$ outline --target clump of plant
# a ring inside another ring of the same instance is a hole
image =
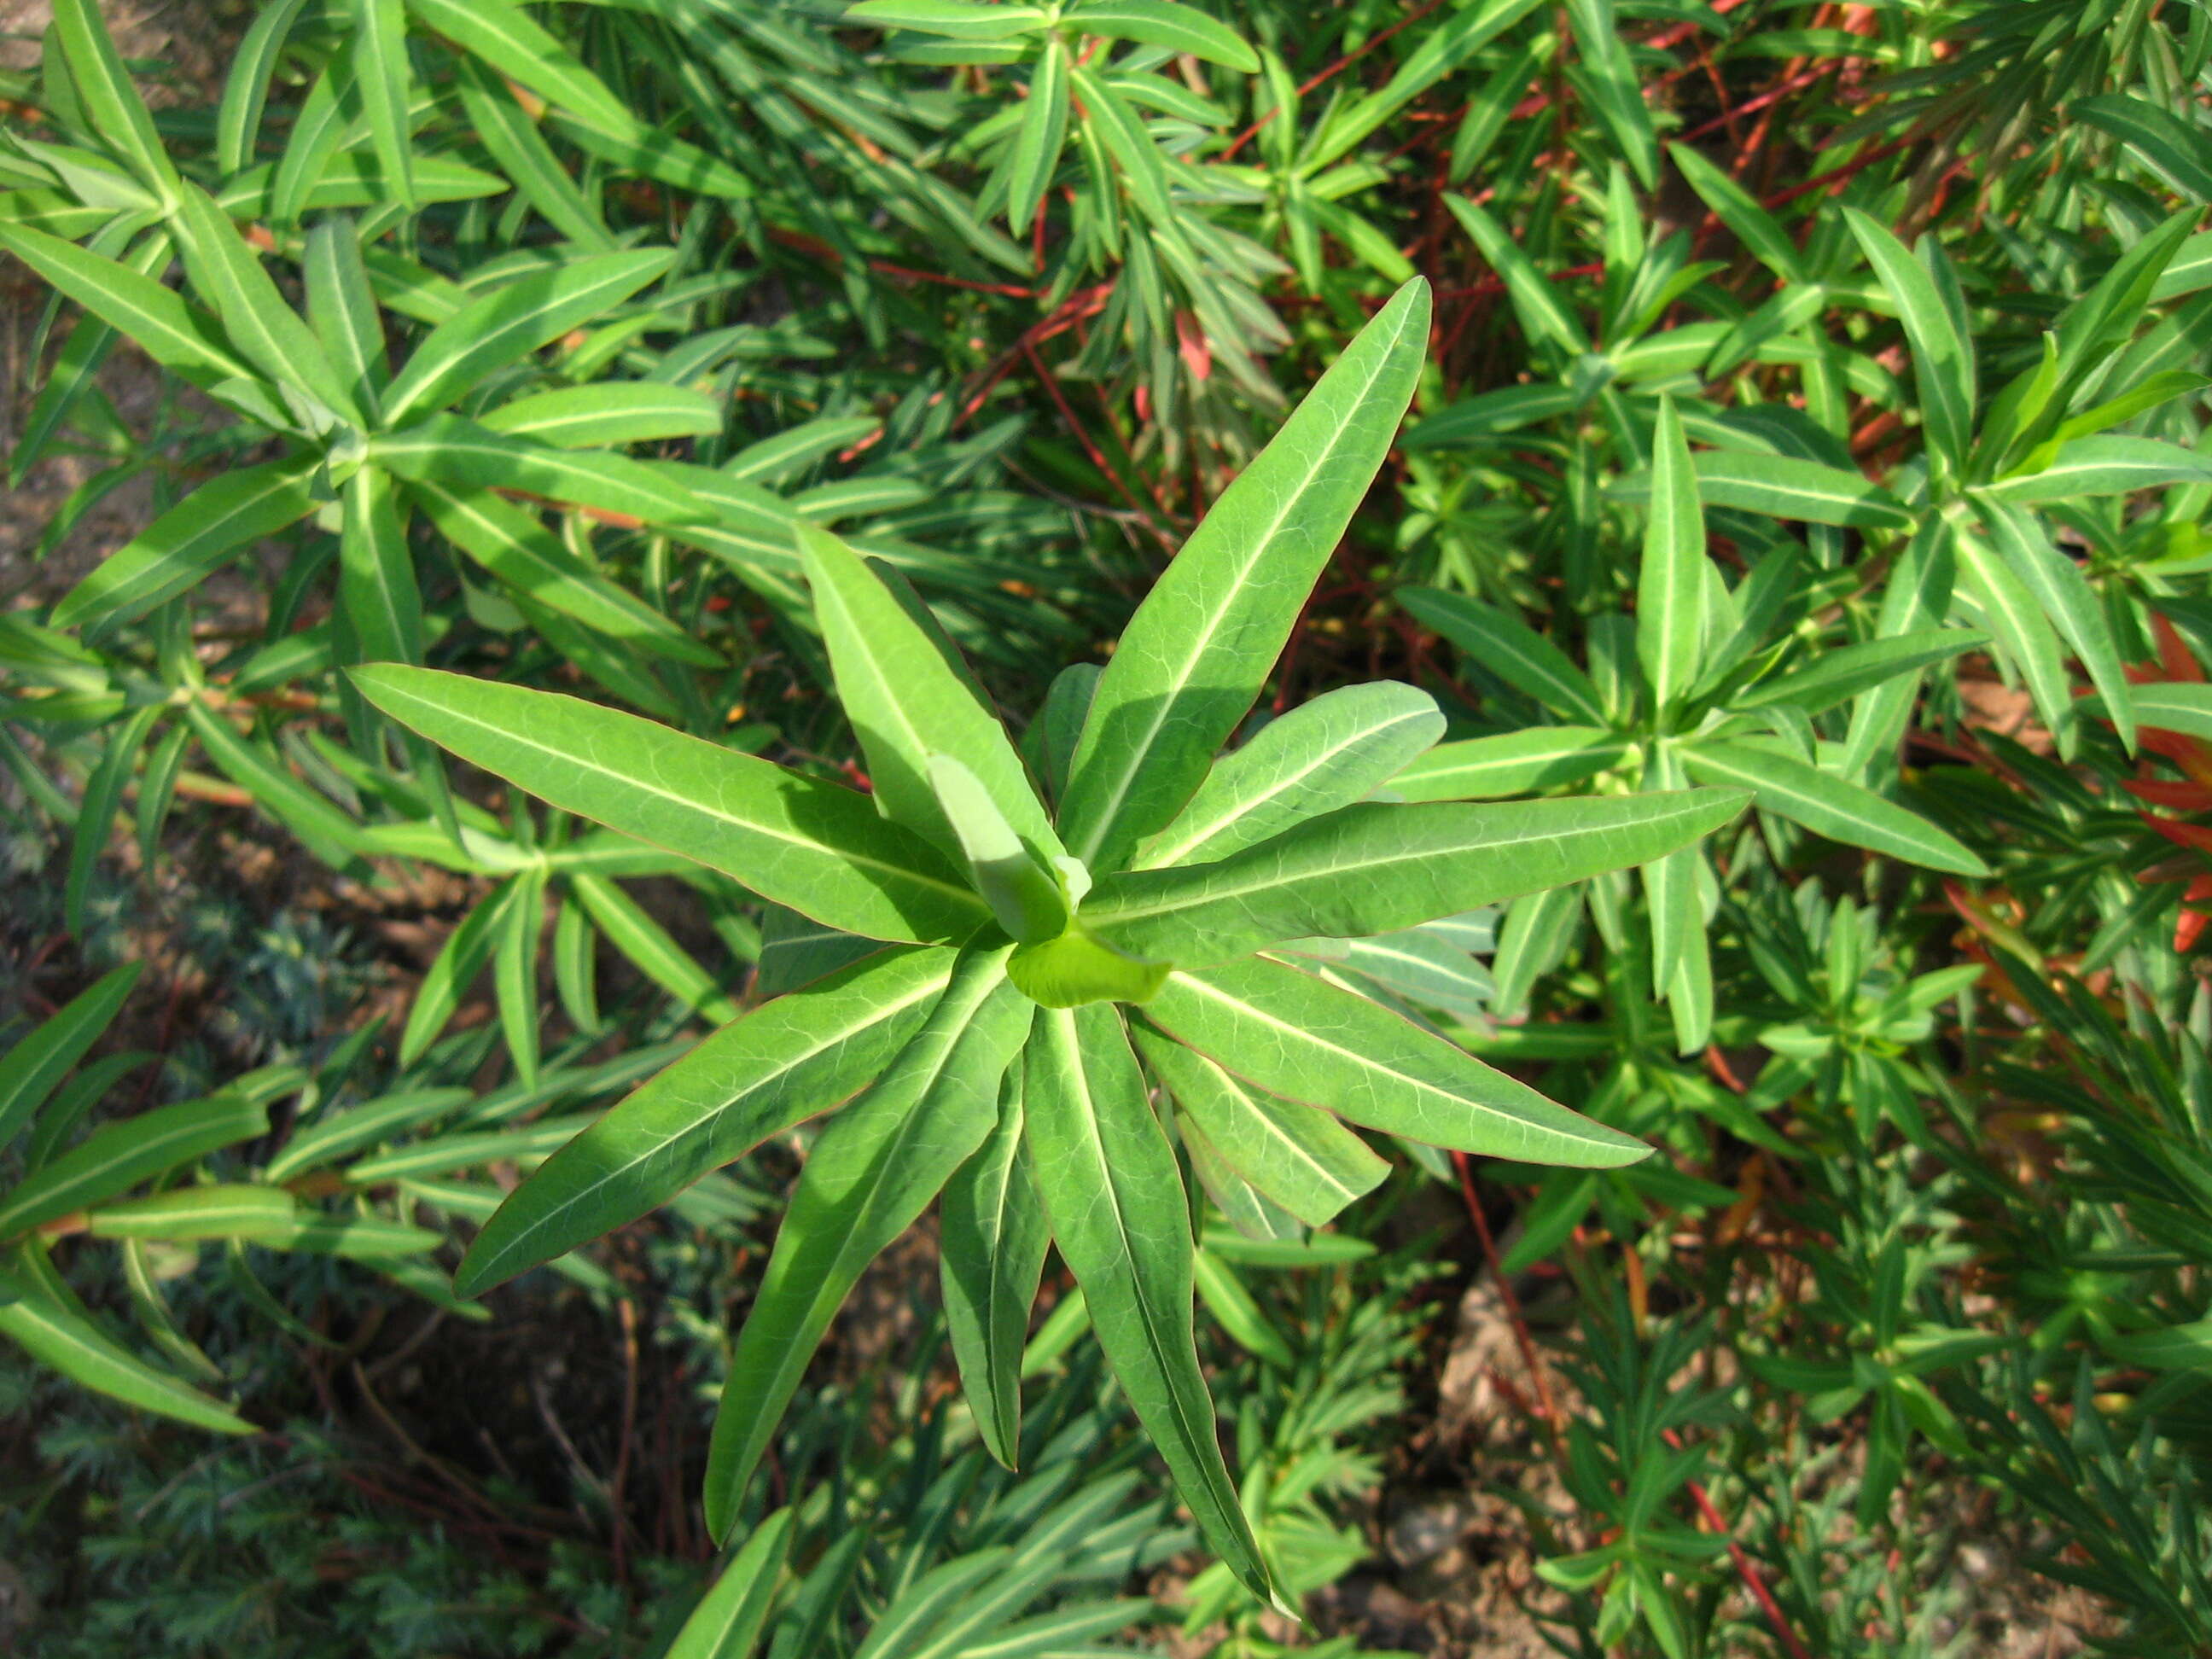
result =
[[[376,706],[450,750],[562,808],[706,864],[838,933],[886,945],[724,1028],[555,1155],[486,1224],[458,1276],[463,1292],[481,1290],[636,1216],[763,1138],[854,1095],[815,1144],[733,1358],[707,1477],[709,1527],[721,1534],[836,1307],[866,1265],[943,1192],[944,1279],[964,1387],[994,1455],[1014,1460],[1021,1344],[1048,1243],[1074,1271],[1103,1349],[1212,1545],[1255,1591],[1270,1580],[1223,1462],[1192,1337],[1193,1251],[1187,1192],[1147,1075],[1173,1095],[1193,1159],[1310,1224],[1326,1221],[1387,1168],[1346,1123],[1446,1148],[1531,1163],[1608,1167],[1642,1157],[1641,1144],[1560,1108],[1434,1035],[1278,954],[1300,939],[1381,934],[1669,854],[1733,817],[1745,797],[1716,790],[1495,806],[1368,799],[1437,734],[1425,696],[1385,683],[1318,698],[1218,760],[1255,699],[1316,578],[1382,459],[1412,390],[1427,332],[1427,294],[1417,283],[1385,306],[1208,516],[1132,618],[1107,668],[1064,673],[1018,749],[931,622],[896,584],[824,532],[801,531],[812,602],[872,783],[872,798],[642,720],[561,696],[419,668],[372,665],[353,678]]]

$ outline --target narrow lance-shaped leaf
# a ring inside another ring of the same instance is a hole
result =
[[[196,279],[210,285],[228,337],[272,383],[302,393],[337,417],[358,426],[364,419],[345,382],[331,365],[313,331],[292,309],[228,217],[198,185],[184,185],[177,227]]]
[[[1095,1004],[1078,1010],[1045,1010],[1027,1059],[1025,1103],[1038,1182],[1057,1247],[1083,1289],[1093,1326],[1125,1394],[1167,1462],[1179,1492],[1214,1550],[1254,1594],[1273,1599],[1273,1586],[1222,1458],[1212,1404],[1198,1363],[1194,1331],[1194,1246],[1180,1169],[1153,1111],[1118,1012]]]
[[[1671,400],[1662,398],[1654,441],[1651,498],[1639,577],[1636,626],[1638,659],[1656,706],[1662,714],[1670,711],[1698,678],[1704,630],[1704,592],[1707,570],[1703,521],[1696,478],[1679,416]]]
[[[1541,726],[1438,744],[1423,754],[1388,781],[1390,792],[1408,802],[1500,798],[1583,781],[1619,763],[1626,754],[1628,740],[1614,732],[1594,726],[1571,725]]]
[[[1014,1064],[1004,1081],[997,1126],[988,1140],[951,1178],[940,1201],[941,1277],[947,1323],[967,1400],[986,1449],[1005,1467],[1017,1468],[1020,1437],[1020,1370],[1030,1316],[1050,1241],[1050,1229],[1036,1190],[1024,1142],[1024,1067]]]
[[[1383,682],[1343,687],[1324,693],[1269,723],[1248,742],[1217,763],[1182,811],[1160,833],[1139,848],[1134,866],[1140,868],[1218,860],[1316,816],[1361,800],[1391,780],[1400,769],[1441,738],[1445,723],[1432,698],[1413,687]]]
[[[49,1297],[26,1278],[0,1271],[0,1335],[15,1342],[34,1358],[82,1386],[136,1407],[220,1432],[244,1434],[254,1431],[254,1426],[215,1401],[143,1362],[112,1340],[82,1315]]]
[[[1845,219],[1896,306],[1911,349],[1918,392],[1931,448],[1954,468],[1964,464],[1971,437],[1975,387],[1974,364],[1970,344],[1961,338],[1931,276],[1897,237],[1863,212],[1846,206]]]
[[[1367,999],[1279,962],[1257,957],[1201,971],[1174,973],[1146,1008],[1145,1016],[1231,1073],[1272,1092],[1331,1109],[1353,1122],[1431,1145],[1498,1158],[1584,1167],[1615,1167],[1646,1156],[1644,1145],[1552,1103],[1533,1090]]]
[[[1693,935],[1702,933],[1703,917],[1698,905],[1697,873],[1700,853],[1694,844],[1674,851],[1644,866],[1643,876],[1648,900],[1651,933],[1653,982],[1663,991],[1671,986],[1691,951]],[[1680,762],[1670,747],[1660,747],[1646,769],[1646,786],[1663,792],[1682,788],[1686,781]]]
[[[373,703],[457,754],[561,807],[726,873],[757,893],[842,931],[893,940],[929,943],[963,939],[989,917],[988,908],[924,842],[881,819],[865,796],[634,716],[570,698],[422,669],[385,665],[356,671],[354,678]]]
[[[478,1233],[455,1277],[456,1290],[471,1296],[620,1227],[666,1202],[712,1170],[731,1163],[777,1133],[836,1104],[882,1072],[917,1030],[949,981],[953,957],[945,951],[880,951],[804,989],[771,1000],[715,1033],[632,1093],[540,1166],[507,1199]]]
[[[158,1108],[103,1127],[18,1185],[0,1205],[0,1237],[19,1233],[115,1195],[167,1170],[267,1132],[266,1109],[245,1096],[220,1096]]]
[[[842,705],[862,744],[874,793],[887,816],[957,857],[963,847],[930,774],[931,756],[950,757],[975,777],[999,812],[1038,860],[1046,861],[1065,851],[1001,723],[939,654],[939,649],[881,579],[841,540],[817,527],[801,524],[796,533]]]
[[[38,230],[0,222],[0,248],[15,256],[61,293],[130,337],[155,362],[200,386],[252,378],[252,371],[223,343],[213,321],[152,277]]]
[[[142,974],[143,964],[132,963],[109,971],[0,1057],[0,1147],[9,1142],[92,1046],[121,1008]]]
[[[1594,684],[1559,647],[1512,616],[1467,596],[1421,588],[1402,589],[1399,600],[1417,620],[1446,637],[1467,656],[1540,703],[1570,720],[1596,726],[1607,724],[1607,714]]]
[[[1370,803],[1344,808],[1217,863],[1118,874],[1102,879],[1080,909],[1082,925],[1099,939],[1135,957],[1190,966],[1224,961],[1291,939],[1356,937],[1395,931],[1489,903],[1661,858],[1729,821],[1745,805],[1741,793],[1723,789],[1619,798],[1580,798],[1486,805]]]
[[[1167,823],[1195,791],[1214,755],[1253,703],[1311,587],[1382,460],[1413,389],[1428,330],[1427,285],[1416,281],[1400,290],[1345,351],[1260,455],[1224,493],[1132,619],[1093,696],[1072,767],[1061,819],[1073,854],[1099,870],[1117,866],[1141,838]]]
[[[736,1345],[710,1444],[705,1501],[709,1532],[726,1535],[746,1486],[833,1315],[867,1264],[905,1231],[988,1136],[996,1119],[1001,1079],[1028,1032],[1035,1009],[1004,979],[1005,945],[965,951],[928,1019],[875,1085],[839,1114],[815,1144],[784,1218],[756,1302]]]
[[[410,412],[434,409],[450,402],[493,370],[519,359],[623,301],[667,271],[674,254],[661,248],[593,255],[526,276],[471,302],[422,339],[389,388],[384,404],[386,422],[397,423]],[[499,15],[513,11],[501,0],[488,0],[487,10]]]
[[[1354,1200],[1381,1183],[1391,1166],[1329,1114],[1319,1109],[1255,1090],[1194,1049],[1139,1027],[1136,1032],[1138,1047],[1148,1067],[1167,1085],[1180,1108],[1200,1127],[1212,1147],[1258,1192],[1309,1225],[1325,1225]]]
[[[409,492],[440,532],[513,590],[652,657],[708,667],[720,666],[720,653],[690,636],[676,622],[605,577],[570,548],[534,514],[486,489],[417,483]]]
[[[405,9],[402,0],[348,0],[357,55],[356,81],[380,169],[396,200],[410,210],[416,205],[410,116],[411,76],[405,41]]]
[[[1752,790],[1755,805],[1801,823],[1822,836],[1934,868],[1972,876],[1987,875],[1987,868],[1973,853],[1925,818],[1827,772],[1816,769],[1768,747],[1754,747],[1747,743],[1702,741],[1680,751],[1690,775],[1706,782]]]
[[[57,627],[87,628],[128,620],[185,591],[240,551],[306,517],[316,506],[311,482],[322,460],[308,453],[227,472],[204,483],[86,574],[56,606],[52,618]]]
[[[753,1529],[689,1616],[665,1654],[664,1659],[750,1659],[767,1623],[789,1553],[795,1522],[795,1511],[787,1507],[774,1512]]]
[[[2076,565],[2054,545],[2034,519],[2024,511],[1992,499],[1980,502],[1982,518],[2001,556],[2039,601],[2045,613],[2085,665],[2124,744],[2131,752],[2136,744],[2129,684],[2104,607]]]

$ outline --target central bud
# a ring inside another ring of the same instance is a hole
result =
[[[1172,968],[1170,963],[1150,962],[1124,954],[1073,926],[1054,939],[1017,948],[1007,962],[1006,973],[1015,987],[1038,1004],[1053,1008],[1068,1008],[1101,1001],[1143,1003],[1158,993]]]

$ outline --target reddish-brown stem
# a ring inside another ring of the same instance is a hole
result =
[[[1352,52],[1342,57],[1300,85],[1297,90],[1301,97],[1341,72],[1391,37],[1438,8],[1443,0],[1427,0],[1398,22],[1370,37]],[[1233,159],[1236,155],[1275,118],[1278,112],[1272,109],[1233,141],[1219,159],[1224,162]]]
[[[1520,1354],[1537,1394],[1540,1416],[1554,1437],[1564,1431],[1564,1420],[1547,1370],[1540,1363],[1520,1303],[1504,1269],[1492,1234],[1476,1192],[1470,1162],[1466,1153],[1455,1151],[1451,1154],[1459,1178],[1465,1205],[1475,1228],[1486,1265],[1498,1288]]]
[[[1793,1659],[1811,1659],[1808,1652],[1787,1620],[1749,1555],[1730,1535],[1727,1548],[1746,1588]],[[1709,1528],[1717,1534],[1729,1536],[1730,1530],[1700,1483],[1691,1480],[1686,1488]],[[1662,1431],[1669,1446],[1680,1449],[1681,1441],[1673,1430]]]

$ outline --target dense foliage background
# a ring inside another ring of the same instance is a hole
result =
[[[1067,1655],[1106,1651],[1806,1656],[2212,1652],[2212,1018],[2199,945],[2212,889],[2212,459],[2204,397],[2212,356],[2212,13],[2199,0],[1260,4],[304,0],[145,19],[69,0],[15,27],[0,89],[11,493],[0,539],[0,1644],[42,1654]],[[873,1270],[807,1379],[719,1598],[678,1638],[714,1568],[696,1505],[712,1401],[810,1131],[787,1133],[607,1240],[474,1303],[449,1290],[459,1248],[524,1171],[707,1029],[818,970],[822,942],[731,883],[540,809],[381,718],[337,671],[392,657],[607,701],[751,752],[864,782],[800,586],[793,526],[824,525],[903,573],[1006,708],[1034,709],[1064,660],[1102,660],[1147,581],[1360,324],[1415,274],[1437,301],[1416,408],[1282,659],[1258,719],[1378,677],[1433,692],[1453,728],[1398,793],[1443,799],[1742,784],[1759,809],[1698,853],[1330,957],[1331,969],[1662,1155],[1605,1173],[1419,1157],[1328,1231],[1283,1229],[1218,1178],[1200,1218],[1201,1336],[1249,1516],[1309,1625],[1267,1611],[1206,1558],[1062,1296],[1032,1337],[1023,1473],[988,1462],[952,1382],[926,1228]],[[1706,542],[1654,540],[1652,461],[1672,415],[1693,453]]]

